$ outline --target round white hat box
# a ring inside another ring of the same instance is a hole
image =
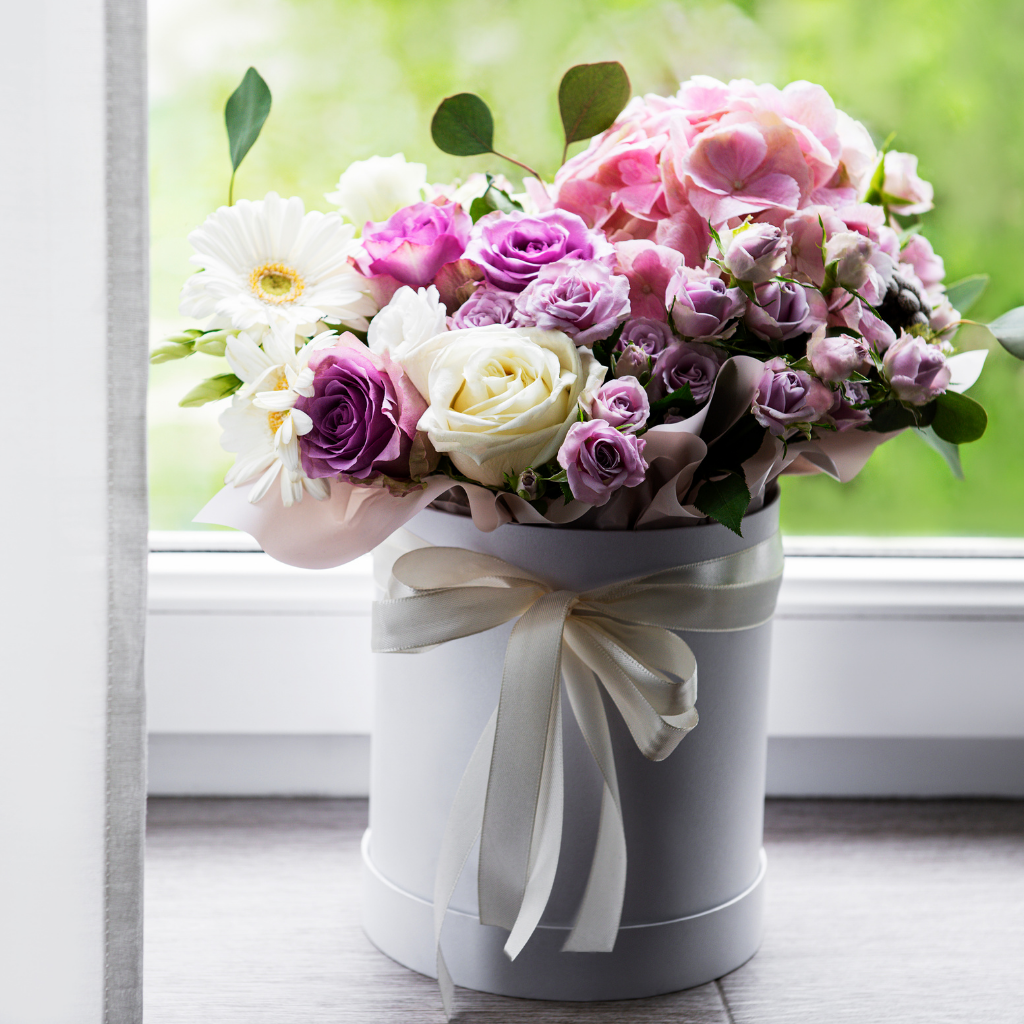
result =
[[[762,846],[768,680],[771,622],[739,632],[680,634],[698,658],[698,725],[664,762],[650,762],[639,752],[613,704],[606,698],[626,831],[628,871],[620,932],[611,953],[561,952],[587,880],[601,801],[601,778],[563,692],[565,813],[561,852],[552,894],[541,923],[514,962],[503,953],[507,932],[478,922],[476,853],[471,854],[447,914],[441,940],[455,985],[510,996],[556,1000],[609,1000],[650,996],[703,984],[740,966],[755,953],[761,941],[765,858]],[[451,805],[473,748],[498,700],[509,625],[448,643],[424,654],[377,654],[370,793],[370,826],[363,839],[363,925],[371,941],[388,956],[421,974],[436,977],[431,900],[438,853]],[[717,524],[644,531],[594,531],[507,524],[488,534],[477,530],[469,518],[427,508],[406,529],[434,545],[460,547],[492,554],[539,575],[558,588],[581,591],[679,565],[727,555],[766,540],[778,529],[778,499],[743,520],[743,538]]]

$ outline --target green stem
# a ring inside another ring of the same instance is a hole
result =
[[[543,180],[539,174],[534,169],[522,162],[511,157],[494,150],[491,151],[500,158],[504,159],[522,168],[530,174],[534,176],[539,181],[543,183]]]
[[[228,206],[233,206],[233,189],[235,177],[235,171],[233,170],[229,183]]]

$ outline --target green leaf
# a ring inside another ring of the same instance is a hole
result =
[[[1009,311],[987,325],[988,329],[1009,353],[1019,359],[1024,360],[1024,305]]]
[[[511,197],[508,193],[493,184],[493,176],[487,174],[488,187],[483,196],[477,198],[472,201],[469,212],[474,223],[482,217],[497,210],[506,213],[523,210],[522,205]]]
[[[668,395],[651,403],[650,414],[647,425],[648,427],[660,424],[671,409],[676,408],[680,416],[687,418],[697,412],[697,404],[693,397],[692,392],[688,384],[683,384],[681,388],[674,391]]]
[[[742,537],[741,529],[742,519],[751,500],[751,496],[743,477],[736,473],[731,473],[719,481],[705,481],[699,489],[694,504],[703,513]]]
[[[922,427],[930,424],[935,414],[936,408],[934,403],[912,409],[891,398],[879,404],[871,410],[871,422],[863,429],[875,432],[893,432],[912,427]]]
[[[952,444],[968,443],[977,440],[984,434],[987,424],[987,414],[980,404],[966,395],[951,391],[947,391],[936,398],[936,413],[931,425],[938,437]]]
[[[239,86],[230,96],[225,107],[225,120],[229,141],[229,147],[233,173],[237,169],[257,139],[271,109],[271,93],[266,83],[254,68],[250,66]]]
[[[193,340],[180,341],[175,338],[170,338],[156,346],[150,351],[149,362],[154,365],[189,357],[193,354]]]
[[[985,290],[989,282],[989,276],[985,274],[979,274],[964,278],[948,286],[946,292],[950,302],[957,311],[962,315],[970,309]]]
[[[624,67],[617,61],[578,65],[570,68],[562,78],[558,95],[559,107],[565,134],[566,148],[571,143],[588,139],[608,129],[630,99],[631,85]]]
[[[230,373],[213,376],[203,381],[187,393],[179,402],[179,406],[188,408],[200,406],[230,396],[240,388],[243,382],[235,375]]]
[[[933,427],[915,428],[914,433],[921,437],[926,443],[940,454],[949,466],[955,478],[962,481],[964,477],[959,452],[959,446],[944,440],[937,435]]]
[[[469,156],[493,152],[493,118],[487,104],[479,97],[471,93],[462,93],[444,99],[438,107],[431,122],[431,133],[434,143],[444,152],[458,156]]]

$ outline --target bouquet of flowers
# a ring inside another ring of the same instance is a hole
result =
[[[190,235],[198,270],[183,286],[180,311],[207,323],[169,339],[152,353],[154,363],[199,353],[226,357],[230,370],[203,381],[180,404],[228,399],[222,444],[238,458],[207,518],[240,526],[238,502],[254,503],[271,520],[307,497],[332,505],[331,523],[354,528],[363,538],[345,557],[365,551],[433,500],[469,512],[484,530],[509,521],[627,530],[716,520],[738,533],[781,473],[823,473],[848,481],[878,445],[906,428],[915,430],[959,472],[958,444],[979,439],[987,424],[983,408],[963,393],[981,372],[985,351],[954,353],[953,334],[986,281],[980,276],[945,287],[943,262],[920,229],[919,218],[933,206],[933,187],[918,176],[916,157],[874,143],[864,127],[838,109],[822,87],[799,81],[784,88],[695,76],[672,97],[634,97],[621,65],[606,63],[576,66],[562,80],[558,97],[567,143],[592,140],[547,182],[530,169],[519,194],[503,176],[475,174],[454,184],[428,185],[426,167],[397,155],[354,162],[326,198],[339,212],[306,212],[299,198],[230,201]],[[433,139],[448,154],[493,154],[493,118],[483,99],[466,93],[443,100],[432,121]],[[270,110],[270,90],[251,68],[225,110],[234,170],[254,142]],[[1024,318],[1018,309],[989,326],[1013,353],[1024,358]]]

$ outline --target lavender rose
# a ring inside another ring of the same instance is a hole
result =
[[[739,314],[743,307],[743,296],[738,288],[729,289],[722,279],[712,276],[703,270],[682,266],[675,272],[668,285],[665,298],[666,306],[670,308],[673,322],[681,334],[689,338],[711,337],[721,335],[729,325],[730,320]]]
[[[664,397],[687,385],[695,401],[702,405],[709,397],[721,364],[718,354],[711,346],[684,342],[678,342],[659,354],[653,366],[651,382],[649,388],[654,398]]]
[[[598,260],[610,267],[614,260],[614,249],[601,232],[590,229],[580,217],[563,210],[556,209],[536,215],[494,212],[483,217],[474,225],[465,256],[481,267],[487,280],[493,287],[514,292],[522,292],[545,267],[567,259],[589,261]]]
[[[951,379],[951,373],[946,363],[946,359],[939,346],[926,343],[923,339],[903,332],[896,342],[888,348],[883,358],[883,373],[899,400],[923,406],[945,390]]]
[[[469,215],[456,203],[437,204],[421,202],[402,208],[383,223],[367,222],[362,237],[365,255],[358,260],[359,268],[366,276],[388,275],[401,283],[415,288],[428,286],[444,264],[457,260],[463,255],[472,225]]]
[[[847,381],[845,386],[839,389],[834,393],[833,404],[828,413],[828,419],[836,428],[840,432],[863,426],[870,422],[870,414],[866,409],[854,408],[855,404],[861,404],[867,400],[867,392],[863,385]]]
[[[651,357],[639,346],[635,344],[628,344],[616,360],[613,373],[616,378],[631,376],[643,380],[649,378],[652,364]]]
[[[309,364],[314,370],[313,397],[300,397],[295,404],[312,419],[312,429],[299,439],[302,467],[310,478],[332,477],[340,473],[361,480],[378,473],[400,478],[409,476],[409,459],[418,420],[426,408],[426,404],[398,364],[393,362],[388,353],[374,354],[351,334],[345,334],[332,346],[313,354]]]
[[[833,405],[833,394],[828,387],[805,372],[790,369],[782,358],[777,357],[767,362],[757,388],[751,410],[756,420],[776,436],[783,436],[794,424],[818,421]]]
[[[771,281],[754,286],[756,301],[748,303],[744,316],[745,323],[756,336],[768,340],[787,340],[825,323],[828,309],[817,290],[809,291],[801,285],[790,282]],[[813,317],[808,300],[809,294],[817,297],[818,315]]]
[[[627,320],[621,332],[615,349],[621,352],[630,344],[637,346],[650,356],[655,356],[675,340],[671,328],[663,321],[642,317]]]
[[[496,324],[513,324],[514,320],[516,294],[487,287],[477,288],[448,321],[448,325],[451,330],[475,327],[480,327]]]
[[[591,400],[591,414],[593,418],[602,420],[625,433],[636,433],[643,428],[650,415],[650,406],[647,393],[636,377],[624,376],[602,385],[594,394]]]
[[[868,369],[870,362],[869,356],[870,348],[869,343],[866,339],[844,334],[827,337],[824,328],[815,331],[807,345],[807,356],[816,375],[826,381],[837,382],[848,378],[852,372]]]
[[[603,420],[594,419],[587,422],[574,424],[570,429],[558,453],[558,462],[566,470],[569,487],[574,497],[597,506],[604,505],[616,490],[624,486],[636,486],[644,481],[647,465],[642,456],[646,441],[633,435],[622,433]]]
[[[574,338],[575,344],[589,346],[598,340],[608,337],[630,313],[629,284],[625,277],[613,274],[607,267],[595,262],[566,261],[545,267],[515,300],[517,324],[561,331]]]
[[[729,241],[723,240],[724,247],[723,264],[732,276],[738,280],[759,283],[765,282],[776,276],[785,264],[788,254],[789,240],[777,226],[769,224],[759,223],[735,232]]]

